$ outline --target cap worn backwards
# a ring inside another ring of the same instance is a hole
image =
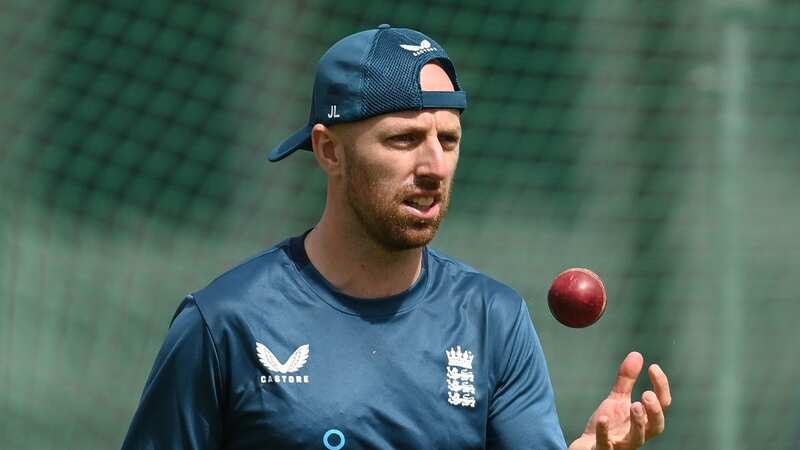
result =
[[[307,125],[296,132],[271,151],[268,159],[274,162],[282,159],[299,149],[311,150],[311,130],[315,124],[320,123],[327,125],[361,120],[390,112],[439,108],[449,108],[462,110],[466,108],[466,94],[460,87],[454,67],[442,46],[429,37],[415,30],[391,27],[385,24],[375,29],[367,30],[345,37],[328,49],[319,61],[313,92],[311,109]],[[455,91],[422,91],[420,84],[420,71],[424,65],[434,60],[439,63],[453,82]]]

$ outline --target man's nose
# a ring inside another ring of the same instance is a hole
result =
[[[416,174],[421,177],[426,177],[440,181],[446,178],[448,174],[448,168],[444,150],[436,135],[428,138],[418,150],[419,154],[418,158]]]

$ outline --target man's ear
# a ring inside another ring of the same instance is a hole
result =
[[[311,136],[313,152],[318,163],[323,170],[329,175],[333,175],[342,170],[343,156],[343,137],[330,128],[318,123],[312,129]]]

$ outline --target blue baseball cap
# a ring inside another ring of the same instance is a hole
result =
[[[270,152],[268,159],[274,162],[282,159],[299,149],[312,150],[311,131],[315,124],[320,123],[327,125],[358,121],[390,112],[438,108],[465,109],[467,103],[466,94],[459,85],[455,69],[443,47],[429,37],[417,31],[383,24],[377,28],[356,33],[342,39],[329,48],[319,61],[313,91],[311,109],[307,125],[290,136]],[[423,66],[433,60],[441,65],[452,81],[455,91],[422,91],[420,84],[420,72]]]

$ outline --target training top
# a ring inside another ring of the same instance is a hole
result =
[[[358,299],[336,290],[311,264],[304,250],[304,235],[289,239],[218,277],[209,286],[186,297],[177,310],[145,386],[122,449],[339,450],[370,449],[473,449],[546,450],[567,448],[556,410],[545,358],[524,300],[511,288],[430,248],[424,248],[421,276],[406,292],[380,299]]]

